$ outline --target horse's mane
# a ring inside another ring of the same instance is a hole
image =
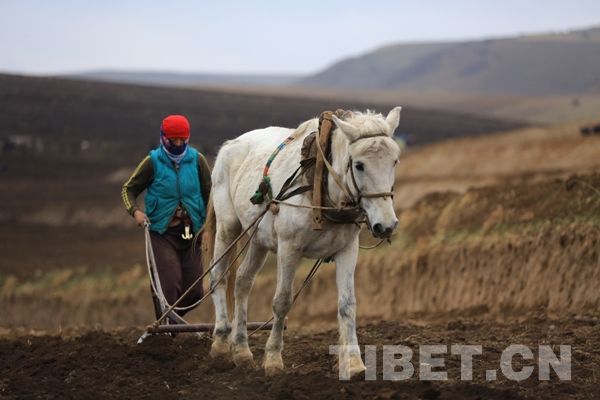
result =
[[[308,133],[310,133],[317,130],[318,128],[318,118],[313,118],[311,119],[306,121],[302,123],[297,127],[295,133],[293,134],[297,137],[301,137]]]
[[[384,116],[371,110],[365,112],[355,111],[350,112],[344,120],[358,129],[362,135],[369,135],[383,132],[388,134],[389,127]],[[373,140],[367,140],[357,141],[355,145],[354,152],[362,154],[372,152],[383,152],[399,157],[400,150],[397,144],[390,136],[386,137],[378,137]]]
[[[343,120],[355,126],[361,133],[361,135],[368,135],[383,132],[387,133],[389,128],[384,116],[380,113],[370,110],[366,110],[366,112],[356,111],[349,111],[344,114]],[[355,143],[355,153],[382,152],[390,154],[396,157],[399,156],[400,150],[395,141],[390,137],[379,137],[372,140],[359,141]],[[318,129],[318,118],[313,118],[302,123],[296,128],[295,135],[298,139]]]
[[[388,132],[389,128],[383,115],[372,110],[366,110],[366,112],[354,111],[348,112],[345,114],[343,119],[358,129],[363,134],[369,134],[383,132]]]

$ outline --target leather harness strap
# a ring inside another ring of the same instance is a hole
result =
[[[356,194],[353,193],[348,184],[334,169],[327,156],[331,151],[331,141],[334,128],[333,114],[340,118],[344,115],[344,110],[336,110],[336,112],[326,111],[320,115],[318,129],[306,137],[302,149],[303,158],[300,165],[284,183],[277,196],[272,195],[270,189],[270,182],[267,175],[269,165],[277,154],[286,144],[295,139],[295,134],[287,138],[276,150],[270,158],[265,169],[263,179],[257,191],[251,200],[254,204],[261,204],[266,197],[271,199],[271,212],[278,213],[278,204],[302,207],[285,201],[291,197],[313,190],[312,205],[305,207],[313,209],[313,229],[322,230],[323,217],[336,224],[360,223],[364,212],[360,205],[361,198],[393,197],[393,187],[391,192],[363,193],[357,184],[352,164],[351,156],[344,175],[347,176],[349,168],[352,183]],[[330,198],[327,188],[327,180],[329,175],[342,192],[345,199],[336,205]],[[387,133],[382,132],[363,135],[350,141],[350,145],[360,140],[375,137],[388,137]],[[305,185],[288,192],[302,175],[307,181]]]
[[[328,138],[327,134],[320,134],[321,131],[328,132],[331,130],[332,122],[330,118],[325,118],[326,112],[323,112],[319,120],[319,125],[315,140],[315,145],[318,150],[315,160],[313,190],[313,194],[312,201],[313,205],[322,205],[323,173],[323,168],[324,162],[327,162],[326,158],[322,149],[323,147],[328,145]],[[319,209],[313,209],[313,229],[318,230],[322,230],[322,211]]]
[[[332,115],[332,111],[324,111],[319,118],[319,128],[316,134],[315,145],[318,150],[316,154],[315,168],[313,192],[313,205],[318,206],[323,206],[323,191],[324,187],[323,182],[325,174],[322,166],[325,166],[336,183],[348,198],[355,204],[353,197],[347,186],[343,184],[341,179],[327,159],[323,147],[329,148],[333,125]],[[318,230],[322,230],[322,210],[316,207],[313,211],[313,229]],[[341,209],[343,206],[340,204],[336,206]]]
[[[375,137],[388,136],[387,133],[381,132],[377,132],[379,133],[374,133],[363,135],[354,139],[350,141],[350,144],[354,144],[356,141],[369,138]]]

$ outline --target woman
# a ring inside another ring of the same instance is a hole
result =
[[[160,281],[164,295],[169,304],[173,304],[202,273],[202,268],[199,247],[196,252],[192,247],[192,236],[201,229],[206,215],[205,206],[208,202],[211,186],[210,170],[206,159],[194,148],[188,145],[190,136],[190,125],[186,117],[179,115],[170,115],[162,121],[160,132],[160,145],[146,156],[137,167],[122,189],[122,197],[128,212],[132,215],[139,226],[143,226],[145,222],[149,222],[150,237]],[[182,307],[191,305],[203,296],[202,284],[198,283],[193,289],[178,305]],[[136,199],[146,189],[144,213],[137,205]],[[157,319],[161,316],[162,312],[157,298],[153,295],[154,306]],[[184,315],[185,311],[178,314]]]

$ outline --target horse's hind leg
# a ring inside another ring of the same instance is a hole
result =
[[[228,340],[231,329],[228,316],[226,295],[227,275],[218,283],[219,279],[224,273],[228,265],[229,256],[226,256],[215,265],[211,272],[211,288],[215,287],[212,298],[215,308],[215,325],[213,333],[213,341],[210,354],[212,358],[228,357],[230,353],[230,348]],[[241,230],[241,224],[235,219],[217,219],[214,256],[216,258],[221,256],[229,245],[235,240]]]
[[[263,266],[268,250],[251,241],[246,255],[242,264],[238,270],[235,285],[235,308],[234,317],[232,322],[231,345],[234,363],[237,365],[255,366],[252,353],[248,345],[247,324],[247,307],[249,294],[253,284],[256,275]]]
[[[283,348],[283,333],[285,318],[291,307],[293,299],[292,290],[293,282],[297,266],[301,258],[300,253],[295,250],[292,246],[280,241],[278,246],[277,257],[277,287],[272,306],[273,310],[274,320],[273,326],[265,348],[264,366],[266,375],[271,376],[283,371],[284,366],[281,353]]]

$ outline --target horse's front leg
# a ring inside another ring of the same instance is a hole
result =
[[[338,352],[340,372],[340,376],[344,376],[349,378],[360,373],[366,369],[364,364],[361,358],[361,354],[356,333],[356,302],[354,288],[354,273],[358,255],[359,242],[358,237],[347,246],[335,255],[336,269],[336,281],[338,292],[338,321],[341,347]]]
[[[271,376],[282,372],[284,367],[281,353],[283,348],[283,331],[285,318],[291,307],[293,298],[292,291],[293,282],[297,266],[301,258],[300,252],[287,243],[280,241],[278,245],[277,256],[277,286],[272,305],[274,320],[273,326],[265,348],[264,365],[266,375]]]

